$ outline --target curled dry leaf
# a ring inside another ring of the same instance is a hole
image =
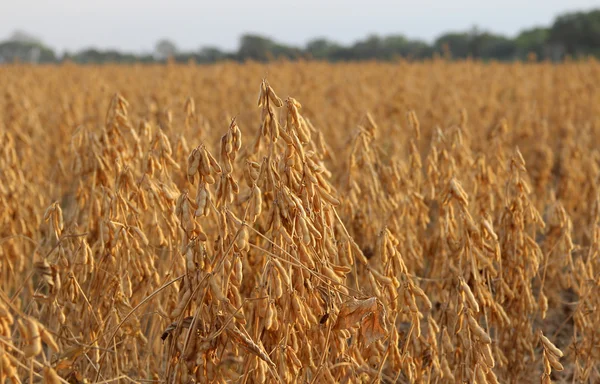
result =
[[[367,342],[367,345],[379,340],[386,336],[388,332],[386,321],[386,312],[383,306],[378,304],[375,311],[370,313],[362,319],[360,331],[363,336]]]
[[[377,304],[377,298],[373,297],[368,299],[358,300],[354,299],[344,302],[338,314],[336,323],[333,329],[336,330],[346,329],[350,328],[360,321],[366,316],[376,310]]]

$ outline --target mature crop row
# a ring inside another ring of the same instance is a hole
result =
[[[600,128],[600,65],[594,61],[551,65],[432,61],[421,63],[326,64],[322,63],[221,64],[212,66],[48,67],[0,66],[0,285],[0,380],[11,382],[322,382],[594,382],[600,380],[600,226],[600,154],[596,145]]]

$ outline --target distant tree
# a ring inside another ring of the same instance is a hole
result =
[[[41,40],[23,31],[15,31],[8,40],[0,43],[0,63],[5,62],[12,62],[17,61],[35,63],[50,63],[56,61],[56,56],[53,50],[43,44]]]
[[[340,46],[340,47],[332,51],[329,56],[329,60],[334,61],[340,61],[357,60],[358,58],[356,53],[352,47],[350,47]]]
[[[53,50],[43,45],[30,43],[25,43],[10,41],[0,42],[0,63],[5,62],[13,62],[17,61],[35,63],[51,63],[56,61],[56,56]]]
[[[507,37],[484,31],[475,26],[468,31],[447,33],[441,36],[435,41],[434,46],[435,51],[439,53],[445,54],[447,49],[452,58],[463,59],[469,57],[485,59],[507,60],[511,60],[515,58],[517,49],[515,41]]]
[[[472,36],[471,47],[471,53],[474,57],[486,59],[507,60],[514,60],[516,53],[516,44],[513,40],[501,35],[498,35],[487,32],[483,32],[476,35]]]
[[[94,64],[117,63],[132,63],[142,61],[143,56],[139,56],[129,53],[125,53],[113,50],[105,50],[105,51],[94,49],[85,49],[69,56],[70,61],[81,64]]]
[[[573,12],[558,16],[549,28],[540,27],[524,30],[514,39],[474,27],[469,30],[445,33],[437,38],[433,44],[399,35],[380,36],[372,35],[345,46],[321,37],[309,41],[303,49],[277,42],[269,38],[255,34],[245,34],[241,36],[239,50],[227,52],[215,47],[206,47],[194,52],[178,52],[177,46],[171,40],[163,39],[156,43],[153,54],[138,55],[111,50],[86,49],[75,53],[65,53],[62,60],[81,63],[134,62],[146,63],[166,60],[172,58],[178,62],[211,63],[222,60],[248,60],[266,61],[279,58],[296,59],[306,57],[322,60],[337,61],[362,60],[392,60],[396,58],[425,59],[437,54],[448,55],[456,59],[472,57],[487,60],[508,60],[533,58],[560,60],[566,55],[577,57],[592,55],[600,57],[600,8],[587,12]],[[0,63],[17,61],[37,63],[57,62],[56,54],[36,37],[24,31],[15,31],[8,40],[0,42]]]
[[[341,47],[340,45],[334,42],[328,40],[324,38],[318,38],[310,41],[306,44],[305,51],[310,57],[317,59],[327,59],[331,60],[333,55],[335,51],[339,50]]]
[[[271,52],[272,56],[276,59],[280,58],[291,59],[297,59],[303,56],[303,51],[299,48],[279,43],[275,43],[271,48]]]
[[[27,32],[21,30],[17,30],[12,33],[8,40],[14,42],[22,43],[26,44],[43,45],[43,42],[37,37]]]
[[[383,52],[384,59],[389,59],[395,56],[406,56],[409,54],[409,50],[407,46],[409,44],[409,40],[405,36],[401,35],[392,35],[383,38],[381,43]]]
[[[375,59],[384,56],[383,41],[379,36],[375,35],[370,35],[364,40],[358,41],[350,48],[353,53],[354,59]]]
[[[270,57],[275,44],[271,39],[254,34],[244,34],[240,40],[240,46],[238,52],[238,56],[240,60],[250,59],[260,61],[267,61]]]
[[[415,59],[421,59],[431,57],[433,53],[433,49],[430,45],[423,41],[409,39],[402,35],[393,35],[383,38],[382,43],[383,58],[388,59],[396,57],[401,57]]]
[[[582,12],[568,13],[557,17],[550,29],[548,40],[551,43],[561,46],[566,54],[573,56],[588,54],[600,55],[600,9],[587,12]]]
[[[156,43],[154,53],[155,51],[155,57],[159,60],[166,60],[171,57],[173,57],[178,54],[178,49],[175,43],[167,39],[161,39]]]
[[[199,50],[198,54],[199,58],[198,62],[207,63],[212,63],[224,59],[227,54],[216,47],[208,46],[209,47],[204,47]]]
[[[549,54],[549,45],[548,41],[549,33],[549,28],[538,27],[524,30],[515,38],[516,54],[519,58],[524,59],[528,58],[530,54],[534,54],[539,59],[547,58]]]
[[[472,35],[468,33],[464,32],[461,33],[457,32],[453,32],[444,34],[437,38],[434,44],[435,51],[442,53],[446,53],[443,51],[447,48],[453,58],[466,58],[470,55],[471,51],[471,45]]]

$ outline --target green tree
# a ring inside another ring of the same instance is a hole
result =
[[[577,12],[564,14],[556,18],[550,30],[548,41],[552,43],[560,46],[564,49],[565,53],[574,56],[578,56],[588,54],[600,55],[600,10],[595,10],[588,12]]]
[[[382,40],[383,52],[383,58],[387,59],[391,59],[395,57],[402,57],[414,59],[422,59],[431,57],[433,53],[433,49],[430,45],[423,41],[409,39],[402,35],[392,35],[386,37]]]
[[[471,53],[471,42],[472,38],[471,34],[463,32],[452,32],[441,35],[434,43],[434,48],[437,52],[442,53],[447,49],[453,58],[467,58]]]
[[[68,57],[71,61],[82,64],[94,64],[117,63],[130,63],[139,62],[144,60],[144,56],[139,56],[129,53],[125,53],[114,50],[109,50],[103,51],[91,48],[80,51],[75,54]],[[67,57],[63,58],[67,60]]]
[[[248,59],[260,61],[267,61],[272,54],[272,50],[275,44],[273,41],[265,37],[253,34],[244,34],[240,40],[240,46],[238,53],[240,60],[244,60]]]
[[[371,35],[364,40],[356,42],[351,48],[353,55],[355,59],[374,59],[379,58],[384,56],[384,48],[382,39],[376,35]]]
[[[472,35],[471,46],[471,54],[475,57],[485,59],[507,60],[511,60],[515,58],[516,50],[516,46],[515,41],[504,36],[494,34],[487,32]]]
[[[305,51],[311,57],[317,59],[323,59],[332,60],[335,52],[342,48],[340,45],[324,38],[318,38],[308,42],[306,46]]]
[[[282,57],[290,59],[297,58],[302,55],[302,50],[294,47],[278,43],[268,38],[253,34],[244,34],[240,40],[240,47],[237,54],[239,60],[246,60],[248,59],[260,61],[266,61]]]
[[[528,55],[533,53],[539,59],[547,58],[549,53],[548,39],[549,35],[549,28],[538,27],[537,28],[533,28],[522,31],[515,39],[516,51],[517,56],[522,59],[526,59]]]
[[[226,53],[222,51],[216,47],[209,46],[207,47],[202,47],[198,53],[199,58],[198,62],[205,63],[211,63],[215,62],[225,59]]]

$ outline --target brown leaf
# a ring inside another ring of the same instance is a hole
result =
[[[376,305],[376,311],[372,312],[368,315],[362,319],[360,332],[365,339],[368,345],[382,338],[387,335],[388,331],[387,330],[385,316],[385,310],[381,305],[381,307]]]
[[[333,329],[336,330],[347,329],[353,326],[364,318],[364,317],[377,310],[377,306],[376,297],[362,300],[351,300],[342,304],[342,307],[338,315],[336,323]]]

